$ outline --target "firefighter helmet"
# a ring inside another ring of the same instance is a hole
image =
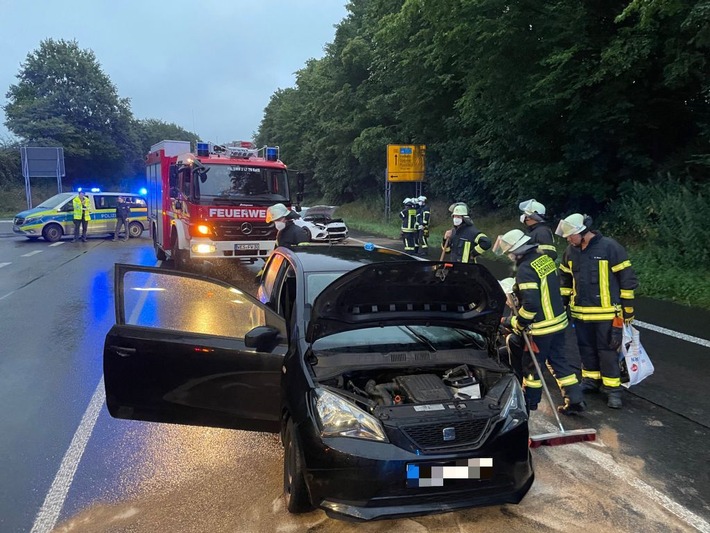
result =
[[[466,205],[462,203],[458,203],[454,205],[453,204],[453,209],[451,210],[452,216],[468,216],[468,209]]]
[[[530,199],[519,204],[519,209],[526,215],[530,215],[537,214],[543,217],[546,213],[546,209],[544,205],[534,199]]]
[[[556,229],[555,233],[564,238],[580,233],[587,229],[586,221],[588,225],[589,218],[579,213],[575,213],[559,221],[559,223]]]
[[[456,202],[452,204],[451,204],[448,209],[449,212],[452,213],[456,207],[461,205],[465,206],[467,205],[463,202]]]
[[[420,204],[423,204],[427,201],[427,197],[422,195],[423,196],[419,196],[417,199]]]
[[[511,254],[509,253],[520,254],[534,247],[534,245],[527,245],[531,238],[518,229],[513,229],[502,235],[499,235],[493,247],[493,251],[498,255]]]
[[[285,205],[281,203],[277,203],[267,209],[266,218],[266,223],[269,223],[275,220],[285,217],[289,216],[291,212]]]

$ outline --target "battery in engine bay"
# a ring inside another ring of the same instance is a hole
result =
[[[450,389],[446,387],[439,376],[432,374],[421,374],[417,375],[408,375],[395,377],[394,381],[398,389],[412,402],[421,402],[444,401],[453,399],[453,395]]]

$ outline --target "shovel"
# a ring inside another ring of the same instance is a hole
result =
[[[529,438],[529,448],[536,448],[542,446],[555,446],[596,440],[596,430],[592,428],[570,430],[566,430],[562,423],[544,378],[541,368],[534,351],[528,333],[523,331],[522,335],[542,385],[545,396],[555,417],[559,431],[544,434],[532,435]],[[508,304],[515,315],[519,314],[511,293],[506,294]]]

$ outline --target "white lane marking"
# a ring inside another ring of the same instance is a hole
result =
[[[42,250],[36,250],[31,252],[24,254],[20,257],[29,257],[37,254],[42,253]]]
[[[682,340],[710,348],[710,340],[708,340],[678,332],[665,328],[648,323],[636,320],[634,320],[632,325],[642,328],[657,332]]]
[[[49,245],[51,247],[59,246],[65,244],[65,242],[63,241],[58,241]]]
[[[710,533],[710,523],[701,517],[637,477],[634,471],[617,462],[608,454],[593,448],[606,448],[606,444],[596,441],[592,443],[575,446],[575,450],[604,469],[608,472],[641,492],[648,498],[664,508],[684,522],[703,533]],[[540,425],[550,432],[558,432],[560,428],[543,421]],[[551,450],[547,450],[550,458],[554,461]]]
[[[85,412],[77,430],[63,458],[58,471],[46,496],[43,504],[36,517],[31,533],[41,533],[50,532],[55,526],[82,456],[97,420],[100,411],[105,401],[104,380],[102,376]]]
[[[2,300],[8,297],[14,293],[15,292],[17,291],[12,291],[6,294],[1,297],[0,296],[0,300]]]
[[[2,268],[11,264],[11,262],[2,262],[4,263],[0,263],[0,268]]]

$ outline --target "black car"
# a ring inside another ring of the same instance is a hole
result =
[[[519,502],[531,486],[534,477],[528,445],[528,420],[521,388],[510,369],[498,360],[495,337],[506,298],[494,277],[482,265],[422,261],[396,251],[362,246],[310,246],[295,250],[279,248],[271,254],[261,277],[257,298],[222,282],[191,274],[127,265],[116,265],[116,322],[104,341],[104,364],[107,404],[112,417],[280,433],[285,448],[284,485],[289,512],[303,512],[320,506],[331,516],[364,520],[445,511],[472,506]]]

